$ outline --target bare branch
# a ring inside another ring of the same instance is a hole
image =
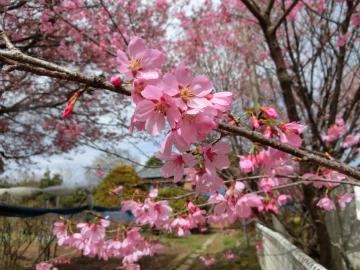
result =
[[[296,5],[298,4],[299,0],[294,0],[294,1],[289,7],[277,21],[275,22],[271,28],[270,32],[275,33],[278,28],[286,18]]]
[[[0,37],[4,40],[6,47],[10,50],[16,50],[16,48],[13,44],[9,38],[6,34],[6,33],[2,24],[0,22]]]
[[[126,89],[121,86],[119,87],[115,87],[109,82],[100,76],[89,76],[79,72],[74,72],[61,66],[55,64],[44,60],[29,56],[19,51],[15,51],[5,50],[0,49],[0,60],[5,63],[10,65],[10,63],[6,58],[17,62],[11,64],[16,65],[16,69],[27,71],[31,72],[35,74],[77,82],[84,83],[91,87],[96,88],[105,89],[122,94],[129,96],[131,94]]]
[[[265,23],[265,20],[261,13],[260,9],[256,4],[251,2],[252,1],[246,0],[241,0],[241,1],[249,10],[258,20],[260,22]]]

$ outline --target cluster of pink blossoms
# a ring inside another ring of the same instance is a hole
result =
[[[265,208],[265,210],[270,210],[277,214],[278,210],[275,203],[277,201],[282,205],[285,197],[280,197],[280,201],[272,192],[272,189],[277,186],[286,184],[289,180],[281,175],[289,175],[295,172],[294,164],[290,155],[270,147],[266,148],[261,148],[254,145],[250,152],[247,156],[239,156],[240,161],[239,166],[242,173],[246,174],[253,173],[257,173],[264,176],[258,183],[258,188],[267,193],[270,203]],[[288,144],[297,148],[301,146],[302,141],[301,134],[306,127],[296,122],[283,123],[278,120],[278,114],[275,109],[268,107],[260,107],[262,108],[250,110],[251,118],[251,123],[254,129],[261,133],[268,138],[275,139],[283,143]]]
[[[76,226],[80,232],[70,233],[70,225],[60,222],[55,222],[53,232],[57,239],[58,246],[64,246],[81,251],[83,255],[91,257],[97,256],[100,259],[107,260],[112,257],[118,258],[122,258],[122,263],[126,269],[139,269],[136,263],[142,256],[150,256],[160,251],[163,247],[156,242],[150,242],[140,235],[140,228],[135,227],[127,231],[121,238],[119,234],[116,235],[114,239],[106,239],[106,228],[110,225],[110,221],[103,219],[99,219],[95,222],[89,223],[80,223]],[[57,270],[55,269],[50,268],[48,269]]]
[[[211,143],[204,143],[205,138],[217,127],[216,121],[230,122],[235,121],[228,113],[232,104],[232,94],[228,92],[213,92],[213,85],[205,75],[193,76],[191,72],[184,64],[180,64],[176,69],[169,73],[162,74],[161,67],[165,60],[164,54],[158,50],[148,48],[142,39],[136,37],[130,41],[127,52],[119,50],[117,54],[117,68],[123,75],[123,79],[116,75],[110,79],[114,87],[119,87],[125,82],[131,86],[131,95],[136,107],[131,122],[131,130],[146,131],[153,135],[158,135],[168,128],[165,138],[157,157],[165,162],[161,170],[163,177],[173,177],[175,182],[180,181],[185,178],[196,186],[195,193],[200,194],[209,194],[207,205],[212,205],[211,210],[208,214],[190,201],[185,211],[179,214],[174,213],[167,200],[157,200],[157,190],[153,190],[143,201],[128,200],[122,203],[122,210],[132,212],[135,217],[136,228],[131,229],[121,236],[117,235],[115,239],[106,240],[106,229],[110,224],[109,220],[101,219],[91,223],[81,223],[77,225],[79,232],[69,234],[69,226],[61,222],[55,223],[54,232],[58,240],[58,244],[77,249],[84,255],[106,260],[110,257],[120,257],[124,266],[128,269],[138,269],[137,261],[143,256],[151,255],[160,250],[160,245],[154,242],[150,242],[141,236],[139,227],[144,226],[173,233],[182,236],[189,234],[192,229],[206,230],[206,224],[210,223],[225,226],[240,220],[253,217],[255,212],[266,212],[279,213],[279,208],[290,201],[290,196],[273,190],[277,186],[286,184],[288,180],[285,176],[297,171],[289,155],[271,147],[263,148],[254,144],[248,156],[239,156],[239,166],[241,174],[258,173],[265,176],[258,181],[259,192],[251,192],[251,188],[240,181],[232,181],[227,188],[224,183],[223,179],[219,176],[219,172],[230,167],[229,155],[231,151],[230,144],[220,140]],[[270,107],[261,107],[249,110],[252,127],[263,135],[299,149],[302,143],[301,134],[306,127],[296,122],[284,123],[279,121],[277,111]],[[336,186],[345,178],[342,174],[326,169],[320,173],[303,175],[309,180],[319,178],[326,180],[314,182],[316,188],[327,188]],[[339,119],[322,139],[332,142],[344,134],[344,124]],[[327,195],[319,200],[318,207],[328,210],[336,209],[334,203]],[[342,209],[350,202],[353,196],[350,192],[338,196],[338,203]],[[359,137],[347,137],[342,147],[346,147],[358,143]],[[215,263],[212,258],[202,257],[201,259],[207,266]],[[108,193],[114,195],[121,193],[123,187],[118,187]],[[227,254],[226,259],[234,259],[233,254]],[[328,178],[337,182],[325,182]]]
[[[164,200],[155,201],[157,194],[157,190],[153,190],[149,195],[144,202],[136,202],[132,200],[122,202],[122,211],[126,211],[130,210],[136,218],[135,221],[138,225],[147,225],[155,229],[168,231],[168,232],[177,234],[179,236],[184,236],[190,234],[190,230],[194,228],[199,228],[202,230],[206,230],[205,225],[206,224],[205,211],[200,209],[191,202],[189,202],[187,207],[189,213],[186,217],[178,216],[172,220],[173,212],[172,208],[169,206],[168,201]]]
[[[204,139],[210,131],[216,127],[215,118],[221,118],[221,113],[230,109],[233,95],[229,92],[222,92],[212,93],[213,89],[213,85],[207,77],[203,75],[193,77],[190,70],[181,63],[172,73],[161,74],[161,66],[165,60],[163,53],[157,50],[147,48],[143,40],[139,38],[135,38],[130,41],[127,54],[119,49],[117,60],[118,66],[118,70],[124,74],[125,78],[131,80],[132,84],[132,98],[136,105],[135,113],[132,120],[132,128],[136,127],[139,130],[145,130],[151,134],[157,135],[164,131],[166,121],[171,129],[165,141],[162,149],[164,153],[169,154],[171,151],[171,146],[174,145],[181,151],[187,150],[190,145]]]
[[[322,136],[322,138],[324,141],[331,142],[335,141],[344,134],[344,133],[346,129],[344,121],[342,118],[338,117],[336,120],[335,124],[334,124],[327,130],[327,134]]]

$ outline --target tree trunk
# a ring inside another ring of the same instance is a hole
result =
[[[303,190],[304,198],[304,202],[305,206],[309,211],[311,219],[315,227],[316,236],[317,240],[316,247],[310,249],[313,250],[317,250],[320,264],[329,269],[337,270],[334,265],[333,260],[331,244],[330,236],[329,235],[325,221],[324,216],[320,209],[315,205],[316,191],[313,186],[304,186]]]

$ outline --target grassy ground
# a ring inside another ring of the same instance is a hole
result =
[[[208,255],[216,259],[216,263],[212,266],[206,267],[203,264],[199,259],[195,260],[193,266],[192,264],[191,270],[201,270],[205,269],[212,270],[259,270],[261,269],[258,263],[256,255],[255,243],[251,240],[248,247],[247,242],[243,234],[237,230],[230,230],[218,234],[218,236],[212,245],[209,246],[209,247],[203,255]],[[227,251],[232,251],[236,256],[233,261],[229,261],[224,258],[224,253]]]

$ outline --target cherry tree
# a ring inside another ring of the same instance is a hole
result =
[[[41,152],[65,151],[89,140],[119,140],[128,135],[123,129],[140,134],[165,135],[157,156],[165,162],[161,170],[164,176],[180,180],[184,176],[197,187],[187,195],[191,200],[195,194],[211,193],[207,203],[198,206],[192,202],[180,213],[173,213],[166,198],[158,198],[156,190],[137,199],[124,201],[121,209],[133,211],[137,226],[121,228],[115,238],[109,239],[105,233],[111,222],[95,216],[94,222],[77,224],[75,231],[71,222],[57,222],[54,229],[59,244],[81,251],[84,255],[102,258],[120,257],[125,268],[138,269],[137,262],[142,256],[152,255],[160,250],[160,245],[141,236],[141,229],[152,228],[186,236],[194,228],[205,228],[206,223],[225,226],[251,217],[271,225],[270,214],[277,216],[289,236],[327,268],[336,269],[330,236],[325,220],[325,212],[345,208],[354,194],[338,191],[342,185],[359,185],[360,171],[348,164],[356,165],[360,137],[358,120],[360,91],[359,84],[359,0],[291,1],[229,0],[218,3],[213,1],[174,3],[163,1],[144,3],[140,1],[38,1],[3,1],[1,11],[3,22],[0,31],[3,44],[0,50],[4,89],[4,141],[2,156],[19,156]],[[306,226],[299,233],[281,218],[282,206],[290,201],[296,203]],[[235,151],[239,159],[237,167],[232,166],[228,155]],[[52,269],[52,262],[43,262],[37,269]],[[21,139],[8,145],[10,134],[17,134]],[[59,149],[55,149],[51,139],[53,135]],[[42,116],[44,125],[36,124]],[[210,212],[203,210],[211,204]],[[345,264],[350,263],[344,255]]]

